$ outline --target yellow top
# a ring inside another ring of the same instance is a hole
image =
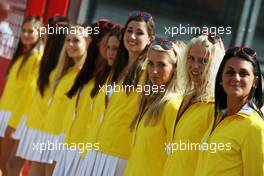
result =
[[[153,126],[152,125],[144,126],[145,120],[147,113],[145,113],[140,122],[138,122],[137,128],[134,134],[133,147],[130,158],[129,158],[127,167],[125,171],[125,175],[128,176],[161,176],[163,172],[164,167],[167,156],[165,149],[165,146],[169,139],[167,134],[170,133],[173,126],[173,122],[175,121],[182,98],[180,97],[176,97],[172,99],[165,105],[163,113],[162,112],[160,121],[157,125]]]
[[[264,176],[264,120],[260,117],[258,113],[247,105],[245,105],[239,112],[233,115],[226,116],[216,127],[212,132],[212,127],[207,131],[202,141],[204,141],[203,150],[199,154],[199,158],[196,172],[196,176],[232,176],[230,175],[239,176]],[[222,116],[223,112],[219,115]]]
[[[47,114],[49,107],[49,101],[51,97],[51,87],[54,81],[56,74],[56,70],[54,70],[50,73],[49,80],[49,85],[44,89],[44,93],[43,98],[41,95],[38,89],[37,90],[34,96],[31,106],[28,107],[30,107],[27,111],[27,115],[26,126],[33,129],[42,130],[45,122],[45,115]]]
[[[17,72],[23,59],[20,56],[19,58],[10,71],[10,74],[8,75],[8,79],[3,96],[1,100],[1,109],[9,111],[12,111],[12,114],[9,120],[9,121],[8,125],[14,128],[16,128],[20,122],[27,107],[30,106],[32,99],[36,86],[37,73],[39,68],[39,64],[43,53],[42,51],[33,51],[31,55],[26,59],[28,59],[24,66],[22,68],[17,77]]]
[[[163,176],[192,176],[194,175],[198,159],[199,145],[205,133],[209,127],[213,123],[214,111],[214,103],[212,102],[204,103],[200,102],[196,102],[186,109],[185,112],[181,113],[181,107],[178,114],[182,113],[181,114],[180,119],[177,124],[174,130],[173,137],[170,147],[170,153],[167,159],[165,166],[164,172]]]
[[[94,80],[90,80],[82,89],[78,100],[77,107],[76,104],[78,92],[73,98],[73,101],[71,101],[71,104],[68,110],[67,115],[68,115],[72,116],[73,122],[68,127],[69,123],[65,125],[64,129],[68,130],[67,131],[65,138],[65,143],[71,144],[72,143],[77,144],[84,141],[85,137],[89,132],[91,121],[91,117],[93,106],[93,100],[90,95],[92,88],[93,90],[94,84]]]
[[[66,119],[67,115],[66,114],[68,110],[70,103],[72,100],[65,95],[70,89],[72,86],[74,82],[75,78],[79,71],[80,70],[76,68],[72,68],[74,69],[69,70],[61,79],[58,84],[55,91],[48,111],[45,117],[45,122],[44,126],[42,130],[49,133],[54,135],[58,135],[62,133],[65,133],[64,129],[63,129],[65,122],[71,123],[72,122],[72,116],[70,116],[71,119]]]
[[[121,158],[128,159],[130,155],[131,149],[132,138],[132,134],[129,127],[131,123],[137,112],[138,97],[141,94],[136,91],[133,91],[128,94],[124,91],[124,87],[122,84],[123,80],[120,80],[119,83],[116,83],[112,86],[115,87],[106,108],[105,102],[106,100],[106,87],[111,85],[105,85],[95,98],[94,103],[94,107],[91,124],[91,129],[85,142],[94,144],[99,143],[99,151],[106,154]],[[142,81],[142,75],[140,81]]]
[[[31,74],[35,61],[40,60],[40,53],[36,52],[33,52],[31,56],[27,59],[29,59],[20,71],[18,75],[17,76],[17,72],[23,59],[21,55],[11,69],[10,71],[6,82],[4,91],[1,98],[0,107],[1,110],[11,111],[15,110],[15,108],[20,99],[21,95],[21,91],[23,91],[29,76],[33,76]]]

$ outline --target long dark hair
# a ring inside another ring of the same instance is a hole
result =
[[[91,26],[94,30],[96,27],[99,31],[99,33],[92,33],[91,36],[91,42],[88,47],[87,56],[84,64],[82,68],[76,77],[73,85],[69,91],[68,90],[67,95],[70,99],[71,98],[87,83],[95,76],[96,66],[97,60],[98,62],[99,52],[99,46],[98,44],[104,36],[105,36],[109,33],[110,29],[106,28],[110,22],[106,21],[100,21],[100,20],[96,23],[91,25]],[[107,64],[106,60],[104,64]]]
[[[44,52],[44,54],[41,60],[39,72],[39,75],[37,83],[41,96],[43,96],[45,88],[49,85],[49,77],[51,72],[55,69],[58,62],[60,53],[62,49],[66,35],[63,33],[51,33],[53,34],[48,34],[47,41]],[[67,17],[59,16],[54,16],[48,20],[48,23],[50,27],[60,27],[58,26],[68,27],[69,23],[69,21]]]
[[[41,37],[39,37],[37,41],[29,50],[25,52],[24,50],[24,46],[20,38],[18,44],[16,51],[15,49],[15,51],[14,55],[10,63],[9,67],[7,71],[7,73],[8,75],[13,66],[18,60],[19,57],[22,56],[23,56],[23,59],[21,63],[17,72],[17,76],[18,76],[20,71],[26,63],[29,57],[35,49],[40,50],[43,44]],[[35,28],[39,31],[40,29],[43,25],[39,17],[33,16],[27,16],[24,20],[22,24],[22,28],[26,23],[32,23]]]
[[[90,95],[92,98],[96,96],[99,90],[103,85],[106,81],[109,75],[111,70],[111,66],[107,64],[106,64],[104,68],[100,70],[99,71],[95,76],[95,81],[94,86],[90,94]],[[123,27],[117,24],[113,24],[113,28],[112,29],[109,33],[108,38],[109,36],[108,40],[111,36],[113,36],[117,37],[119,41],[121,41],[121,37],[123,33]]]
[[[215,117],[217,117],[218,113],[223,109],[227,108],[227,96],[223,88],[222,83],[222,76],[224,68],[228,60],[229,60],[234,57],[237,57],[251,63],[253,67],[254,76],[258,78],[257,84],[256,88],[252,87],[250,93],[248,97],[248,103],[250,107],[254,109],[263,117],[262,113],[261,113],[260,109],[263,105],[262,94],[262,79],[260,67],[258,60],[256,57],[256,54],[253,53],[252,55],[248,52],[247,54],[247,50],[251,51],[251,49],[242,47],[235,47],[227,50],[223,59],[221,63],[216,77],[215,90]]]
[[[116,82],[118,81],[118,77],[119,77],[123,70],[128,64],[128,60],[129,56],[128,55],[128,51],[125,47],[124,43],[124,39],[125,31],[121,37],[121,41],[117,55],[117,59],[114,61],[112,71],[113,69],[113,75],[111,79],[111,83]],[[130,69],[124,80],[123,85],[132,85],[136,86],[138,84],[142,69],[142,65],[144,62],[146,58],[146,54],[148,49],[148,46],[146,46]],[[126,23],[124,28],[127,29],[128,25],[131,21],[142,22],[146,21],[147,26],[148,35],[151,37],[155,37],[155,25],[153,19],[151,18],[147,21],[141,16],[137,16],[133,17],[130,17]]]

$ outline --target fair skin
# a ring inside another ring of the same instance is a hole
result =
[[[71,35],[71,33],[67,35],[65,42],[66,51],[67,55],[73,59],[75,63],[74,68],[76,68],[81,69],[84,63],[85,59],[85,57],[83,57],[86,52],[89,45],[91,41],[91,39],[92,38],[83,36],[82,33],[76,34],[72,33]],[[52,164],[45,164],[36,162],[32,162],[32,164],[30,168],[30,172],[29,175],[32,176],[39,174],[38,175],[48,176],[52,175],[53,169],[54,171],[55,165],[57,163],[53,162]]]
[[[109,33],[108,33],[104,35],[97,44],[98,48],[99,46],[99,50],[98,57],[96,63],[96,71],[94,73],[95,75],[104,68],[104,66],[107,60],[107,42],[109,37]]]
[[[174,67],[169,56],[166,52],[164,52],[153,50],[151,49],[148,54],[148,67],[147,65],[148,72],[148,76],[150,80],[153,85],[159,85],[157,86],[165,85],[169,82],[173,74],[173,71]]]
[[[253,65],[249,62],[238,57],[234,57],[230,59],[229,59],[226,64],[223,71],[222,78],[222,85],[225,92],[227,96],[227,110],[230,115],[235,113],[238,112],[247,101],[248,100],[248,96],[251,90],[251,88],[256,86],[257,82],[257,80],[253,72]]]
[[[5,133],[5,137],[1,143],[1,156],[0,160],[5,164],[4,169],[3,171],[4,175],[8,173],[8,175],[12,176],[13,175],[19,175],[21,168],[23,165],[24,160],[15,156],[16,152],[16,149],[18,145],[18,141],[13,139],[11,135],[16,130],[12,127],[8,126]],[[39,34],[37,29],[34,25],[34,23],[28,22],[27,22],[23,24],[20,37],[23,45],[24,45],[25,50],[29,50],[30,49],[35,45],[39,38]]]
[[[126,48],[128,51],[129,55],[128,70],[133,64],[136,59],[144,49],[145,48],[147,44],[149,44],[151,39],[149,35],[148,36],[147,26],[146,22],[142,21],[143,22],[131,21],[130,21],[125,32],[124,37],[124,44]]]
[[[86,52],[88,43],[88,40],[84,39],[86,38],[81,35],[75,34],[69,34],[66,39],[66,51],[69,57],[73,58],[73,59],[75,63],[75,67],[81,69],[82,66],[84,62],[84,60],[81,60]]]
[[[196,88],[196,89],[200,87],[202,83],[202,77],[206,67],[206,63],[208,62],[208,56],[206,49],[200,45],[194,44],[190,49],[188,57],[188,73],[191,80],[194,84]]]
[[[107,60],[109,65],[111,66],[113,63],[117,53],[120,42],[117,36],[110,36],[107,43]]]
[[[109,36],[109,34],[106,34],[99,42],[98,44],[99,48],[99,53],[101,58],[103,59],[107,59],[107,53],[106,55],[107,51],[107,43]]]
[[[26,50],[28,50],[37,42],[39,38],[39,34],[37,28],[35,28],[33,24],[29,22],[26,22],[23,26],[22,28],[20,37],[22,42],[25,47]]]

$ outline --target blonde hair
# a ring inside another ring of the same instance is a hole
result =
[[[66,39],[63,46],[63,47],[60,53],[59,60],[56,69],[56,74],[54,82],[52,86],[52,93],[54,93],[58,84],[58,83],[63,76],[69,71],[69,69],[73,68],[75,64],[73,58],[69,57],[66,51]],[[77,28],[81,27],[79,25],[75,25],[70,27],[71,29],[75,29],[76,33],[73,34],[75,34],[83,36],[84,38],[88,37],[88,34],[83,32]],[[87,55],[87,52],[86,52],[85,52],[80,61],[84,63],[85,59]],[[85,50],[87,51],[87,49]]]
[[[214,44],[209,41],[208,39],[208,35],[203,34],[199,36],[192,39],[188,45],[186,50],[184,63],[183,64],[182,77],[185,81],[184,83],[185,91],[184,95],[187,95],[195,92],[199,92],[200,94],[196,96],[195,101],[208,102],[214,97],[215,83],[216,75],[221,62],[225,53],[224,45],[220,37],[219,36],[219,41],[218,41]],[[189,76],[188,71],[188,59],[190,50],[192,46],[197,45],[198,45],[203,47],[206,51],[206,55],[208,55],[208,61],[205,67],[205,70],[202,75],[202,84],[199,89],[200,90],[195,90],[195,89],[194,85]]]
[[[181,66],[181,64],[185,51],[186,46],[182,41],[178,41],[172,45],[172,49],[168,50],[163,49],[160,45],[158,45],[150,46],[148,53],[148,56],[151,50],[161,52],[167,53],[169,55],[170,61],[174,66],[174,69],[173,74],[170,81],[169,82],[166,86],[164,92],[158,91],[160,92],[152,92],[148,96],[144,91],[141,93],[140,100],[138,110],[138,112],[133,121],[130,127],[132,131],[133,130],[139,118],[142,118],[143,114],[144,114],[145,108],[148,108],[147,115],[147,117],[145,121],[145,126],[150,124],[154,126],[155,125],[159,122],[162,113],[165,105],[168,101],[178,95],[181,95],[183,89],[180,77],[179,66]],[[153,85],[149,79],[148,74],[148,67],[145,74],[145,76],[144,85],[148,85],[152,86]]]

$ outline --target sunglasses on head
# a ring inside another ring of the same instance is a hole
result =
[[[149,13],[142,11],[131,11],[129,14],[129,18],[134,17],[143,17],[145,21],[150,21],[148,20],[152,19],[152,15]]]
[[[96,22],[96,26],[97,26],[103,30],[109,31],[113,28],[114,24],[112,23],[107,19],[100,19],[100,20]]]
[[[238,53],[240,52],[253,58],[256,59],[256,52],[255,50],[248,47],[240,46],[234,46],[236,47],[229,48],[226,52],[226,53],[233,52]]]
[[[103,22],[110,23],[110,20],[105,18],[101,18],[103,19],[100,19],[96,22],[98,23]]]
[[[206,35],[208,37],[208,41],[214,45],[215,44],[219,42],[219,44],[221,39],[220,36],[217,35],[212,33],[207,33],[203,32],[200,34],[196,35],[196,37],[198,37],[202,35]]]
[[[112,23],[112,29],[115,30],[122,31],[123,29],[122,25],[116,23]]]
[[[152,42],[150,46],[154,46],[157,45],[161,46],[164,50],[169,50],[173,48],[173,41],[169,40],[156,40],[152,41]]]

